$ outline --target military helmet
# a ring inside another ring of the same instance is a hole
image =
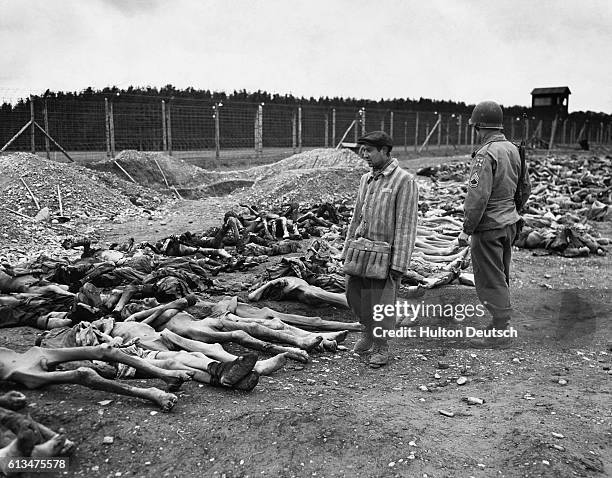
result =
[[[482,128],[492,128],[503,129],[503,113],[500,105],[493,101],[482,101],[476,105],[469,120],[469,125]]]

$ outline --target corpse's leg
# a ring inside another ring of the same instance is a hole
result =
[[[159,405],[163,411],[170,411],[177,401],[177,397],[170,393],[165,392],[156,388],[139,388],[128,385],[121,382],[104,379],[97,374],[90,368],[81,367],[75,370],[52,372],[16,372],[10,378],[31,388],[37,388],[44,385],[57,384],[79,384],[94,389],[130,396],[147,399]],[[27,384],[35,383],[38,385],[33,387]]]
[[[183,382],[191,380],[191,376],[189,372],[178,370],[165,370],[155,366],[140,358],[125,354],[118,349],[112,347],[107,344],[103,344],[98,346],[66,348],[62,349],[41,349],[46,360],[47,365],[50,369],[55,365],[74,360],[97,360],[122,363],[130,366],[141,372],[160,379],[164,380],[172,391],[178,390]]]
[[[205,319],[197,321],[187,318],[186,321],[184,315],[178,314],[167,323],[165,327],[178,335],[191,339],[204,342],[214,343],[235,342],[248,348],[265,352],[279,354],[287,352],[287,357],[302,362],[307,362],[309,357],[305,351],[297,348],[283,346],[262,341],[251,336],[243,330],[223,331],[217,330],[222,326],[218,319]]]
[[[238,358],[238,357],[224,350],[220,344],[208,344],[194,340],[189,339],[178,335],[168,329],[164,329],[160,334],[163,340],[167,340],[172,346],[191,352],[200,352],[207,356],[222,362],[230,362]],[[281,368],[286,363],[287,355],[287,351],[276,355],[271,358],[257,361],[253,368],[257,372],[261,375],[268,375]],[[199,380],[197,376],[194,376],[194,380]]]
[[[321,331],[341,331],[345,330],[354,331],[361,331],[361,325],[354,322],[349,323],[324,320],[319,317],[304,316],[296,314],[289,314],[276,311],[267,307],[259,308],[242,303],[238,303],[235,312],[236,315],[245,318],[260,318],[262,319],[277,318],[284,322],[284,323]]]
[[[338,342],[344,341],[349,331],[345,331],[322,333],[317,333],[309,332],[299,328],[286,324],[277,318],[269,319],[243,318],[230,314],[229,317],[237,322],[252,323],[256,323],[271,329],[294,335],[296,339],[308,341],[312,340],[317,341],[320,336],[322,339],[315,349],[325,351],[336,351]]]
[[[236,316],[230,315],[217,319],[221,323],[223,328],[227,330],[238,331],[244,331],[249,335],[264,340],[270,340],[276,342],[285,343],[296,346],[307,351],[314,349],[323,339],[321,335],[310,334],[309,337],[299,336],[280,330],[275,330],[264,325],[257,323],[241,320]]]

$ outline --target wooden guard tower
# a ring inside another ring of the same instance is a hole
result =
[[[563,119],[567,117],[568,113],[568,106],[570,91],[568,86],[559,87],[536,88],[531,92],[532,98],[532,110],[533,114],[536,118],[546,120]]]

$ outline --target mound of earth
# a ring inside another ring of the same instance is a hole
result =
[[[92,227],[96,219],[104,222],[121,214],[136,215],[142,214],[135,204],[149,210],[156,209],[161,203],[162,199],[159,194],[151,194],[150,190],[120,179],[109,173],[97,172],[73,163],[61,163],[28,153],[15,153],[0,157],[0,204],[4,209],[0,215],[0,244],[3,256],[10,251],[16,251],[23,254],[59,245],[59,237],[70,233],[71,228],[78,234],[85,234],[88,227]],[[59,209],[58,186],[61,194],[63,214],[71,220],[64,224],[53,224],[48,221],[38,222],[33,220],[39,211],[21,179],[25,182],[38,202],[40,208],[48,208],[51,220],[60,213]]]
[[[360,178],[363,174],[363,170],[340,168],[318,168],[314,169],[290,170],[282,171],[275,175],[256,182],[251,188],[238,191],[233,194],[238,202],[261,205],[267,208],[273,208],[289,202],[296,201],[305,204],[312,204],[326,202],[334,203],[344,199],[355,200]]]
[[[127,178],[125,174],[116,164],[120,165],[138,184],[166,188],[166,184],[162,172],[171,186],[188,186],[197,184],[206,179],[203,170],[184,161],[184,160],[156,152],[141,152],[133,150],[124,150],[119,153],[114,160],[106,159],[89,165],[90,168],[100,171],[112,172],[122,178]]]
[[[250,173],[251,177],[260,180],[277,174],[286,171],[317,168],[352,169],[359,171],[363,174],[368,169],[365,161],[352,151],[348,149],[338,149],[320,148],[296,154],[272,164],[258,166],[243,172]]]
[[[233,191],[253,185],[251,189],[239,190],[236,196],[251,200],[268,202],[277,198],[281,203],[285,200],[306,200],[318,202],[315,198],[321,194],[332,197],[328,192],[335,190],[337,186],[333,181],[337,178],[343,179],[342,184],[352,184],[351,179],[355,175],[358,179],[367,169],[366,163],[355,153],[347,149],[316,149],[293,155],[287,158],[271,164],[258,166],[245,170],[225,172],[205,171],[200,174],[201,185],[197,188],[180,192],[186,197],[219,196],[229,194]],[[315,183],[320,182],[320,187]]]

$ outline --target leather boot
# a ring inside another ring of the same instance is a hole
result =
[[[351,352],[358,354],[365,354],[369,352],[373,345],[373,329],[372,325],[368,325],[370,326],[365,326],[363,331],[361,332],[361,336],[353,348]]]
[[[469,346],[476,348],[508,348],[511,344],[511,338],[500,336],[502,337],[488,336],[487,335],[495,333],[495,331],[505,331],[508,327],[509,319],[505,318],[498,318],[494,317],[491,323],[490,323],[482,330],[486,337],[480,337],[474,338],[469,341]]]
[[[369,360],[369,365],[373,368],[378,368],[388,364],[389,360],[389,348],[387,340],[381,339],[376,339],[373,344],[372,351]]]

